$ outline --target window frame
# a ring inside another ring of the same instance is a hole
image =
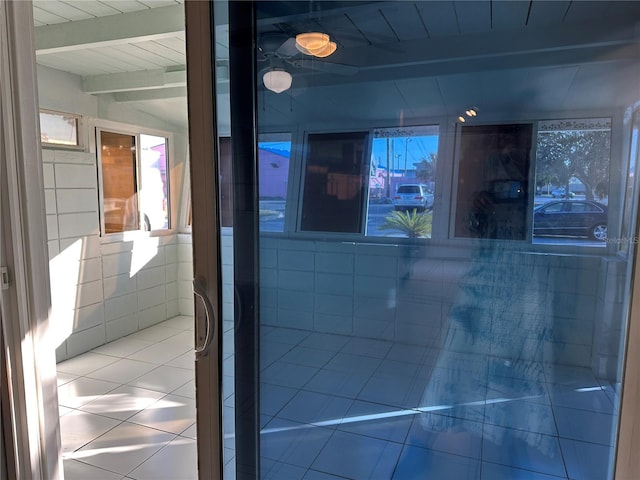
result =
[[[116,241],[121,240],[125,235],[138,234],[142,233],[151,236],[160,236],[175,233],[176,223],[173,213],[173,201],[174,193],[172,188],[171,175],[173,168],[173,134],[164,131],[154,130],[111,122],[98,122],[93,126],[94,134],[92,138],[92,149],[96,155],[97,183],[99,206],[100,238]],[[140,176],[141,168],[141,150],[140,135],[147,135],[165,138],[167,173],[166,178],[167,186],[167,193],[166,197],[167,207],[168,225],[166,229],[145,230],[142,221],[140,200],[137,198],[137,211],[140,225],[138,229],[118,232],[105,233],[104,197],[102,157],[100,136],[101,132],[105,132],[135,137],[136,147],[136,163],[135,167],[136,179],[135,185],[136,193],[140,192],[141,180]]]
[[[41,148],[61,150],[84,151],[86,145],[85,138],[86,124],[83,115],[42,108],[38,110],[38,126],[41,139]],[[40,117],[41,114],[57,115],[74,118],[76,119],[76,144],[72,145],[43,141],[42,140],[42,125]]]

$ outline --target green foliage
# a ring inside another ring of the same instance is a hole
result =
[[[382,230],[398,230],[406,234],[409,238],[430,237],[432,229],[432,213],[418,213],[416,209],[409,211],[393,211],[385,217],[385,222],[379,228]]]
[[[586,199],[593,199],[597,195],[607,194],[602,190],[609,183],[610,130],[568,130],[538,134],[537,155],[536,163],[537,169],[537,181],[540,186],[549,183],[565,187],[569,192],[569,181],[571,177],[576,177],[586,186]]]

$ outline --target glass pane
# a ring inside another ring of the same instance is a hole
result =
[[[256,152],[269,132],[291,132],[283,228],[259,230],[259,276],[234,277],[238,291],[253,281],[260,292],[258,328],[235,324],[236,346],[243,334],[260,343],[242,369],[236,357],[236,394],[251,366],[259,372],[258,409],[259,450],[235,432],[237,458],[260,458],[259,478],[440,479],[470,480],[511,478],[611,479],[618,419],[631,267],[609,238],[621,236],[626,178],[632,132],[622,113],[637,103],[637,58],[626,50],[638,42],[630,21],[640,13],[637,2],[570,2],[559,9],[551,2],[256,2],[257,108],[243,120],[257,119]],[[380,227],[396,206],[410,224],[425,222],[431,230],[415,235]],[[265,195],[275,178],[262,175],[254,195],[254,224],[258,226]],[[234,168],[258,169],[268,157],[256,155],[252,162],[234,157]],[[234,261],[253,257],[253,250],[234,250]],[[231,85],[232,100],[253,97]],[[238,237],[235,227],[234,249],[254,243]],[[635,232],[635,218],[629,212],[625,232]],[[620,43],[601,42],[614,31]],[[250,402],[235,400],[236,414]],[[229,75],[245,79],[247,69]],[[231,24],[230,34],[246,40]],[[590,230],[579,232],[590,215]]]
[[[366,232],[367,236],[415,237],[431,238],[435,195],[439,126],[416,126],[412,127],[378,129],[374,130],[370,169]]]
[[[169,229],[168,174],[167,143],[166,138],[149,135],[140,134],[141,152],[140,193],[140,207],[145,230]]]
[[[312,231],[361,233],[362,217],[367,176],[364,156],[367,133],[363,132],[356,133],[310,134],[308,140],[308,156],[306,161],[301,223],[301,230]]]
[[[78,118],[75,116],[49,112],[40,112],[39,116],[40,118],[41,142],[51,144],[71,146],[78,146]]]
[[[534,243],[570,244],[588,246],[604,247],[607,236],[608,215],[607,210],[610,174],[611,122],[610,118],[590,119],[539,122],[538,127],[536,163],[536,190],[533,226]],[[571,218],[565,217],[552,225],[538,214],[539,206],[554,199],[559,199],[566,204],[567,210],[576,213]],[[584,204],[575,200],[588,200]],[[584,214],[577,214],[579,208]]]
[[[105,234],[135,230],[139,228],[139,215],[136,179],[136,137],[131,135],[100,131],[100,152],[104,224]]]
[[[284,232],[284,223],[289,176],[291,148],[291,133],[282,134],[264,134],[260,136],[258,146],[259,172],[259,195],[260,217],[260,231]]]

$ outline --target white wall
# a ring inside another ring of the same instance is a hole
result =
[[[177,232],[183,221],[178,215],[183,209],[181,204],[188,145],[186,132],[170,122],[115,102],[112,96],[97,97],[83,93],[81,79],[75,75],[39,66],[38,73],[40,108],[81,115],[81,151],[43,148],[43,162],[53,309],[52,316],[58,337],[57,359],[63,360],[181,313],[191,313],[193,308],[189,301],[179,302],[179,280],[189,273],[190,245],[180,245]],[[146,232],[132,232],[122,235],[100,236],[99,198],[97,174],[97,158],[94,149],[95,124],[105,123],[134,131],[147,130],[162,131],[170,134],[171,172],[170,178],[172,223],[176,228],[167,235],[151,236]],[[178,263],[179,250],[185,250],[182,265]]]
[[[48,239],[52,293],[52,316],[60,345],[57,350],[57,360],[63,360],[179,314],[178,289],[178,247],[176,234],[153,237],[146,232],[134,232],[116,240],[100,237],[96,156],[91,153],[43,149]]]

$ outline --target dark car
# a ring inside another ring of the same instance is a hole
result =
[[[586,236],[601,241],[607,241],[607,206],[593,201],[561,200],[546,203],[534,209],[534,224],[533,231],[534,235]]]

